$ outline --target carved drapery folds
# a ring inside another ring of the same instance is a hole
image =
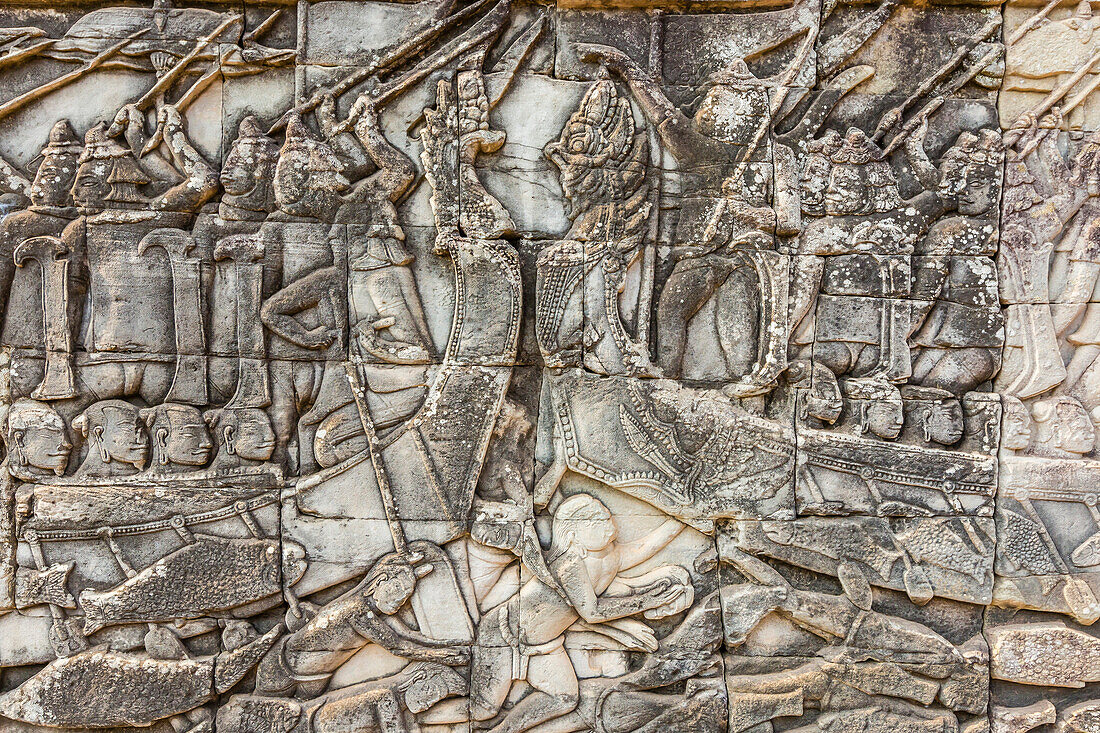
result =
[[[0,17],[0,730],[210,733],[491,733],[1095,732],[1100,708],[1100,107],[1100,35],[1090,2],[706,1],[347,0],[234,6],[7,2]]]

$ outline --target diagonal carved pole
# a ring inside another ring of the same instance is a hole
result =
[[[259,235],[234,235],[223,239],[215,246],[214,259],[218,261],[229,261],[233,263],[236,304],[236,322],[239,371],[236,390],[226,407],[267,407],[270,403],[270,387],[268,375],[263,325],[259,318],[262,296],[263,262],[265,248]]]
[[[75,257],[69,246],[58,237],[40,236],[27,239],[18,244],[13,252],[16,266],[23,267],[29,259],[38,262],[41,268],[42,284],[42,308],[46,353],[44,379],[32,393],[33,398],[43,400],[56,400],[77,397],[73,367],[74,327],[70,317],[71,308],[70,277]]]
[[[149,29],[141,29],[118,43],[111,46],[103,51],[80,68],[45,83],[0,105],[0,119],[7,117],[32,102],[87,75],[118,53],[132,41],[145,34]]]
[[[173,382],[165,401],[205,406],[208,402],[206,340],[203,325],[203,316],[200,260],[192,254],[196,244],[194,238],[180,229],[159,229],[149,233],[139,242],[137,250],[140,257],[152,249],[162,249],[168,256],[172,274],[173,309],[176,349],[176,367]]]

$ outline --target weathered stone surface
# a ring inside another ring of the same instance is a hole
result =
[[[1092,733],[1100,729],[1100,284],[1100,43],[1089,1],[347,0],[129,5],[3,0],[0,16],[0,732],[189,733],[653,733]]]

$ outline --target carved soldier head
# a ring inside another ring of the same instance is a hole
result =
[[[625,201],[643,185],[649,146],[644,135],[637,132],[629,102],[621,96],[612,80],[604,78],[599,80],[588,89],[579,107],[568,120],[558,139],[547,144],[544,149],[545,156],[559,168],[559,178],[568,206],[568,215],[573,221],[598,205]],[[611,238],[610,222],[592,223],[586,233],[592,239]]]
[[[239,219],[254,214],[258,219],[275,210],[274,178],[280,150],[278,143],[266,134],[257,117],[250,114],[240,122],[238,135],[225,159],[220,175],[220,181],[224,190],[219,209],[219,215],[226,220]]]
[[[1094,132],[1084,139],[1080,149],[1073,158],[1072,172],[1070,182],[1083,189],[1092,197],[1100,196],[1100,133]]]
[[[375,562],[371,569],[360,585],[366,595],[370,596],[376,609],[386,615],[395,614],[411,598],[416,586],[417,579],[423,577],[432,572],[433,568],[431,564],[418,564],[405,555],[395,552],[384,556]]]
[[[209,460],[213,446],[202,413],[193,406],[174,403],[166,403],[141,411],[152,443],[152,466],[156,469],[188,467],[193,468],[205,466]]]
[[[520,546],[525,518],[523,507],[510,502],[490,501],[475,497],[472,509],[471,538],[489,547],[514,551]]]
[[[852,408],[858,418],[859,432],[867,432],[886,440],[895,440],[900,434],[905,422],[903,397],[897,387],[887,382],[869,379],[849,379],[843,385],[846,396],[853,402]]]
[[[454,669],[440,663],[420,661],[409,665],[403,672],[406,677],[399,687],[404,694],[405,707],[413,714],[421,713],[448,697],[468,695],[469,686],[465,678]]]
[[[101,477],[129,475],[143,470],[148,463],[149,445],[144,422],[138,408],[122,400],[105,400],[93,404],[73,421],[73,428],[83,436],[88,446],[88,452],[76,475]]]
[[[710,86],[694,116],[696,130],[702,134],[723,142],[739,145],[748,145],[755,137],[759,126],[767,123],[770,114],[768,93],[762,82],[753,75],[744,60],[736,59],[728,66],[713,75],[709,81]]]
[[[217,451],[213,466],[220,469],[235,468],[245,465],[255,465],[269,461],[272,457],[276,442],[270,419],[264,410],[257,408],[219,408],[206,411],[203,416],[214,438]]]
[[[31,187],[30,194],[32,205],[62,207],[70,204],[72,190],[83,146],[68,120],[60,120],[51,129],[48,142],[41,152],[42,158]]]
[[[9,456],[9,470],[16,478],[29,481],[51,476],[63,476],[67,467],[72,447],[64,422],[58,413],[46,403],[28,399],[19,399],[11,405],[3,422],[3,433]]]
[[[798,412],[801,419],[813,418],[827,424],[833,424],[840,418],[844,404],[839,385],[834,374],[824,365],[813,363],[807,359],[799,359],[790,363],[786,376],[786,383],[794,389],[798,400]]]
[[[1073,16],[1062,21],[1068,28],[1076,32],[1078,40],[1083,44],[1087,44],[1091,41],[1093,32],[1095,28],[1095,22],[1090,0],[1081,0],[1076,7]]]
[[[941,160],[939,188],[941,196],[955,200],[959,213],[965,216],[979,216],[992,210],[998,202],[999,188],[997,184],[1001,174],[1004,152],[1000,135],[993,130],[983,129],[976,135],[969,132],[962,133]]]
[[[824,197],[826,213],[833,216],[865,215],[896,210],[901,202],[897,181],[881,149],[860,129],[850,127],[841,145],[830,157],[831,164],[828,183]]]
[[[275,171],[274,193],[279,209],[290,215],[325,220],[332,218],[338,202],[338,193],[349,186],[349,182],[342,174],[343,165],[331,147],[319,140],[297,115],[292,115],[286,130],[286,140],[280,151]]]
[[[1063,396],[1049,398],[1035,402],[1032,407],[1032,416],[1035,428],[1035,437],[1032,454],[1049,457],[1074,458],[1079,457],[1092,451],[1094,447],[1095,431],[1089,416],[1081,403],[1073,398]]]
[[[946,390],[912,385],[904,385],[901,390],[905,403],[906,423],[915,423],[914,427],[920,431],[919,438],[925,443],[933,443],[945,446],[956,445],[962,438],[966,427],[961,402],[951,393]]]
[[[617,538],[617,528],[611,513],[603,503],[589,494],[579,493],[568,498],[560,504],[554,514],[552,529],[552,544],[548,559],[552,561],[571,549],[577,548],[582,552],[603,550]]]
[[[140,208],[146,205],[146,200],[139,188],[151,181],[132,152],[107,135],[107,124],[99,123],[88,131],[85,137],[85,147],[80,157],[72,192],[73,202],[85,212],[95,212],[110,208]]]
[[[1032,420],[1028,408],[1016,397],[1009,395],[1002,395],[1001,447],[1013,451],[1021,451],[1027,449],[1030,443],[1032,428]]]
[[[803,212],[815,216],[825,215],[825,193],[828,187],[832,156],[843,146],[843,138],[834,130],[829,130],[821,137],[808,142],[808,153],[801,170],[800,179],[800,205]]]

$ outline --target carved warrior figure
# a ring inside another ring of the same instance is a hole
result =
[[[564,128],[559,139],[547,145],[543,153],[558,167],[572,225],[564,241],[546,247],[539,255],[536,313],[538,337],[545,362],[552,367],[583,363],[589,370],[609,374],[651,374],[646,333],[632,336],[623,317],[623,299],[627,273],[643,254],[645,226],[650,215],[646,182],[648,147],[644,132],[636,132],[630,103],[619,95],[614,83],[604,78],[592,86]],[[644,299],[639,292],[639,303],[632,308],[636,317]]]
[[[625,81],[665,147],[678,162],[683,197],[672,250],[676,264],[663,289],[657,311],[657,360],[664,376],[677,377],[684,373],[688,333],[693,320],[713,298],[715,347],[723,353],[722,375],[701,377],[735,382],[726,389],[733,395],[756,395],[768,391],[785,363],[774,363],[777,343],[786,337],[783,327],[771,323],[785,315],[785,301],[780,302],[778,276],[787,264],[774,250],[773,236],[777,228],[776,213],[767,205],[771,188],[770,145],[764,132],[771,119],[767,92],[740,59],[714,76],[693,118],[686,117],[665,95],[658,84],[622,52],[609,47],[584,44],[578,48],[583,58],[604,64],[608,70]]]
[[[80,343],[89,354],[88,364],[81,369],[81,378],[98,397],[140,396],[153,405],[169,395],[176,401],[206,404],[205,353],[195,347],[195,337],[204,348],[202,311],[199,295],[198,265],[191,256],[186,233],[193,221],[193,213],[218,190],[217,175],[188,141],[179,112],[170,106],[162,107],[158,115],[172,159],[185,179],[159,193],[145,194],[143,190],[152,178],[137,161],[134,149],[141,150],[145,143],[144,114],[131,105],[121,109],[111,127],[101,123],[87,132],[72,196],[82,215],[66,227],[57,245],[84,255],[87,265],[86,329]],[[155,230],[167,228],[178,233],[156,242]],[[130,147],[124,147],[116,137],[124,135]]]
[[[910,257],[917,239],[944,210],[940,195],[931,189],[903,202],[895,176],[881,149],[861,131],[852,127],[844,137],[822,147],[816,165],[827,166],[827,179],[821,199],[823,214],[806,222],[799,237],[793,284],[802,291],[791,296],[802,310],[793,314],[792,325],[812,317],[814,361],[825,365],[840,378],[901,383],[911,376],[908,306],[912,276]],[[910,157],[920,157],[915,152],[922,144],[921,134],[909,138]]]
[[[40,257],[34,247],[19,250],[23,257],[16,258],[16,250],[24,242],[41,237],[57,237],[77,214],[72,205],[71,191],[82,146],[69,122],[61,119],[51,130],[48,143],[41,152],[42,160],[32,182],[26,184],[31,207],[3,217],[0,227],[0,344],[18,349],[37,349],[45,345],[48,350],[43,381],[34,388],[33,396],[42,399],[58,399],[75,395],[72,371],[72,360],[81,309],[80,292],[76,285],[80,278],[79,262],[73,261],[73,254],[56,248],[51,253],[48,247]],[[31,259],[36,260],[35,266],[27,266]]]
[[[912,318],[913,369],[910,381],[931,388],[946,390],[959,397],[994,377],[1000,365],[1000,349],[1003,343],[1003,317],[1000,313],[994,257],[997,245],[997,209],[1003,153],[999,134],[991,130],[982,130],[977,134],[963,133],[941,159],[938,173],[929,166],[923,171],[930,185],[935,178],[942,199],[954,202],[957,214],[937,220],[914,248],[913,298],[917,303]]]
[[[589,625],[612,623],[639,614],[655,619],[673,615],[689,607],[694,600],[692,587],[683,568],[667,565],[627,579],[619,574],[654,557],[686,527],[672,517],[647,535],[629,543],[617,541],[616,523],[606,506],[588,494],[577,494],[563,501],[555,511],[547,562],[560,587],[555,589],[536,577],[525,582],[517,594],[482,617],[473,649],[471,715],[477,721],[491,721],[502,708],[517,679],[526,679],[532,690],[489,729],[494,733],[521,732],[574,711],[579,693],[576,672],[564,645],[564,632],[580,619]],[[619,628],[632,636],[637,649],[653,651],[654,639],[648,627],[622,624]],[[538,607],[541,611],[535,618],[522,613],[521,609]]]
[[[223,162],[219,178],[223,190],[216,215],[200,214],[194,230],[197,245],[210,252],[215,261],[204,278],[209,314],[209,387],[211,401],[246,408],[266,407],[271,400],[263,328],[259,315],[263,286],[263,267],[260,248],[253,237],[267,217],[276,210],[274,180],[280,145],[267,135],[256,116],[248,115],[241,121],[237,136]]]

